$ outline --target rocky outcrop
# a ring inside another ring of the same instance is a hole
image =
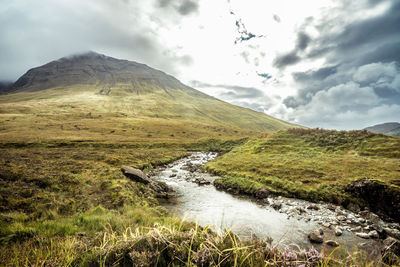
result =
[[[141,170],[131,167],[127,166],[123,166],[121,169],[122,173],[127,177],[133,181],[145,184],[147,184],[151,183],[151,181]]]
[[[379,181],[367,178],[365,178],[354,182],[347,186],[346,191],[350,193],[354,196],[363,199],[369,206],[370,210],[380,215],[383,215],[389,217],[397,222],[400,222],[400,213],[398,212],[400,209],[400,191],[383,183]]]

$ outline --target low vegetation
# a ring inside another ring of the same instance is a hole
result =
[[[340,204],[352,201],[362,205],[362,200],[355,199],[345,191],[345,187],[351,182],[366,177],[376,179],[398,190],[400,183],[399,177],[400,165],[400,138],[377,134],[366,131],[333,131],[317,129],[302,129],[298,128],[279,132],[264,138],[256,138],[207,164],[206,169],[223,177],[216,181],[217,186],[238,192],[252,195],[261,188],[267,188],[273,193],[316,201],[322,200]]]

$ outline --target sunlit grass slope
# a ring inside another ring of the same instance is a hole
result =
[[[109,95],[98,94],[98,88],[90,85],[74,86],[66,88],[56,88],[32,92],[23,92],[4,95],[0,95],[0,141],[76,140],[149,142],[184,142],[206,137],[229,138],[237,138],[263,132],[270,132],[288,128],[293,125],[252,110],[232,105],[208,96],[192,89],[188,91],[178,90],[165,90],[161,88],[153,88],[149,91],[144,93],[131,93],[125,88],[129,85],[115,85]]]
[[[324,200],[341,204],[345,199],[350,197],[345,193],[344,188],[350,183],[355,180],[367,177],[380,180],[396,188],[400,185],[400,138],[377,134],[365,131],[333,131],[314,129],[291,129],[273,134],[269,137],[252,140],[207,164],[207,169],[224,177],[216,182],[220,186],[251,194],[263,187],[280,194],[314,200]]]

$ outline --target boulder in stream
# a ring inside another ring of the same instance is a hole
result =
[[[323,243],[323,231],[319,229],[316,230],[312,232],[308,235],[308,240],[309,238],[310,242],[315,243]]]

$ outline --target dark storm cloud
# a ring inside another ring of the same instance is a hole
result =
[[[293,65],[299,62],[300,62],[301,58],[298,56],[296,51],[291,51],[291,52],[280,55],[274,59],[274,60],[273,64],[276,68],[281,69],[285,68],[286,66]]]
[[[296,46],[296,50],[302,50],[306,49],[309,44],[311,40],[311,39],[307,34],[303,32],[299,32],[298,35]]]
[[[183,1],[179,7],[178,8],[178,12],[182,15],[187,15],[189,14],[197,11],[199,7],[197,2],[189,1]]]
[[[360,18],[355,21],[344,26],[342,32],[331,31],[332,25],[336,25],[335,23],[336,17],[321,21],[316,24],[311,20],[303,24],[308,25],[312,24],[319,31],[320,36],[314,40],[305,37],[302,31],[298,32],[297,44],[295,49],[291,52],[299,56],[299,52],[304,46],[309,47],[309,51],[301,55],[301,59],[310,59],[325,58],[329,60],[328,64],[334,64],[351,63],[354,65],[368,64],[374,62],[384,62],[399,61],[400,41],[400,5],[400,1],[394,0],[390,1],[379,1],[380,4],[385,3],[390,3],[390,8],[385,12],[379,15],[365,19]],[[364,7],[367,10],[378,3],[374,1]]]
[[[241,99],[245,98],[248,99],[252,98],[256,99],[257,98],[264,97],[264,93],[259,89],[252,87],[245,87],[234,85],[216,84],[218,85],[205,83],[198,81],[192,81],[190,82],[191,86],[199,88],[221,88],[226,89],[229,91],[227,92],[223,92],[219,95],[223,98],[236,99]]]
[[[336,10],[337,14],[319,21],[304,22],[319,31],[319,36],[311,38],[303,36],[305,27],[302,27],[297,35],[297,41],[293,50],[288,53],[275,58],[274,66],[282,70],[287,66],[296,64],[304,60],[311,60],[324,59],[325,65],[320,68],[309,71],[292,73],[293,78],[299,88],[297,94],[286,98],[283,103],[286,107],[294,109],[294,113],[299,114],[299,122],[311,126],[336,125],[343,128],[355,128],[368,121],[367,115],[372,119],[390,120],[400,116],[394,114],[400,109],[400,30],[400,1],[393,0],[391,1],[369,1],[361,8],[367,10],[381,4],[390,3],[390,7],[386,11],[374,16],[365,18],[359,16],[351,23],[344,24],[341,31],[331,30],[340,16],[352,15],[343,10]],[[358,124],[348,124],[351,119],[359,120]],[[348,9],[354,2],[348,2]],[[311,116],[311,112],[319,115]]]
[[[189,0],[156,0],[157,5],[162,8],[172,8],[176,11],[181,15],[185,16],[198,11],[199,6],[197,1]]]
[[[41,0],[40,4],[32,1],[12,1],[2,4],[0,11],[0,49],[0,79],[15,80],[30,68],[38,66],[67,55],[91,50],[115,57],[128,59],[144,63],[172,74],[177,74],[177,67],[190,63],[191,59],[189,56],[178,56],[172,51],[166,50],[157,33],[148,27],[148,23],[134,1],[113,1],[99,0],[94,3],[90,1],[61,1]]]
[[[297,34],[296,44],[294,49],[292,51],[279,55],[274,59],[273,64],[276,68],[281,69],[283,69],[288,66],[293,65],[301,61],[302,57],[300,55],[309,45],[312,40],[310,36],[304,32],[300,30]],[[308,21],[305,22],[308,23]]]

